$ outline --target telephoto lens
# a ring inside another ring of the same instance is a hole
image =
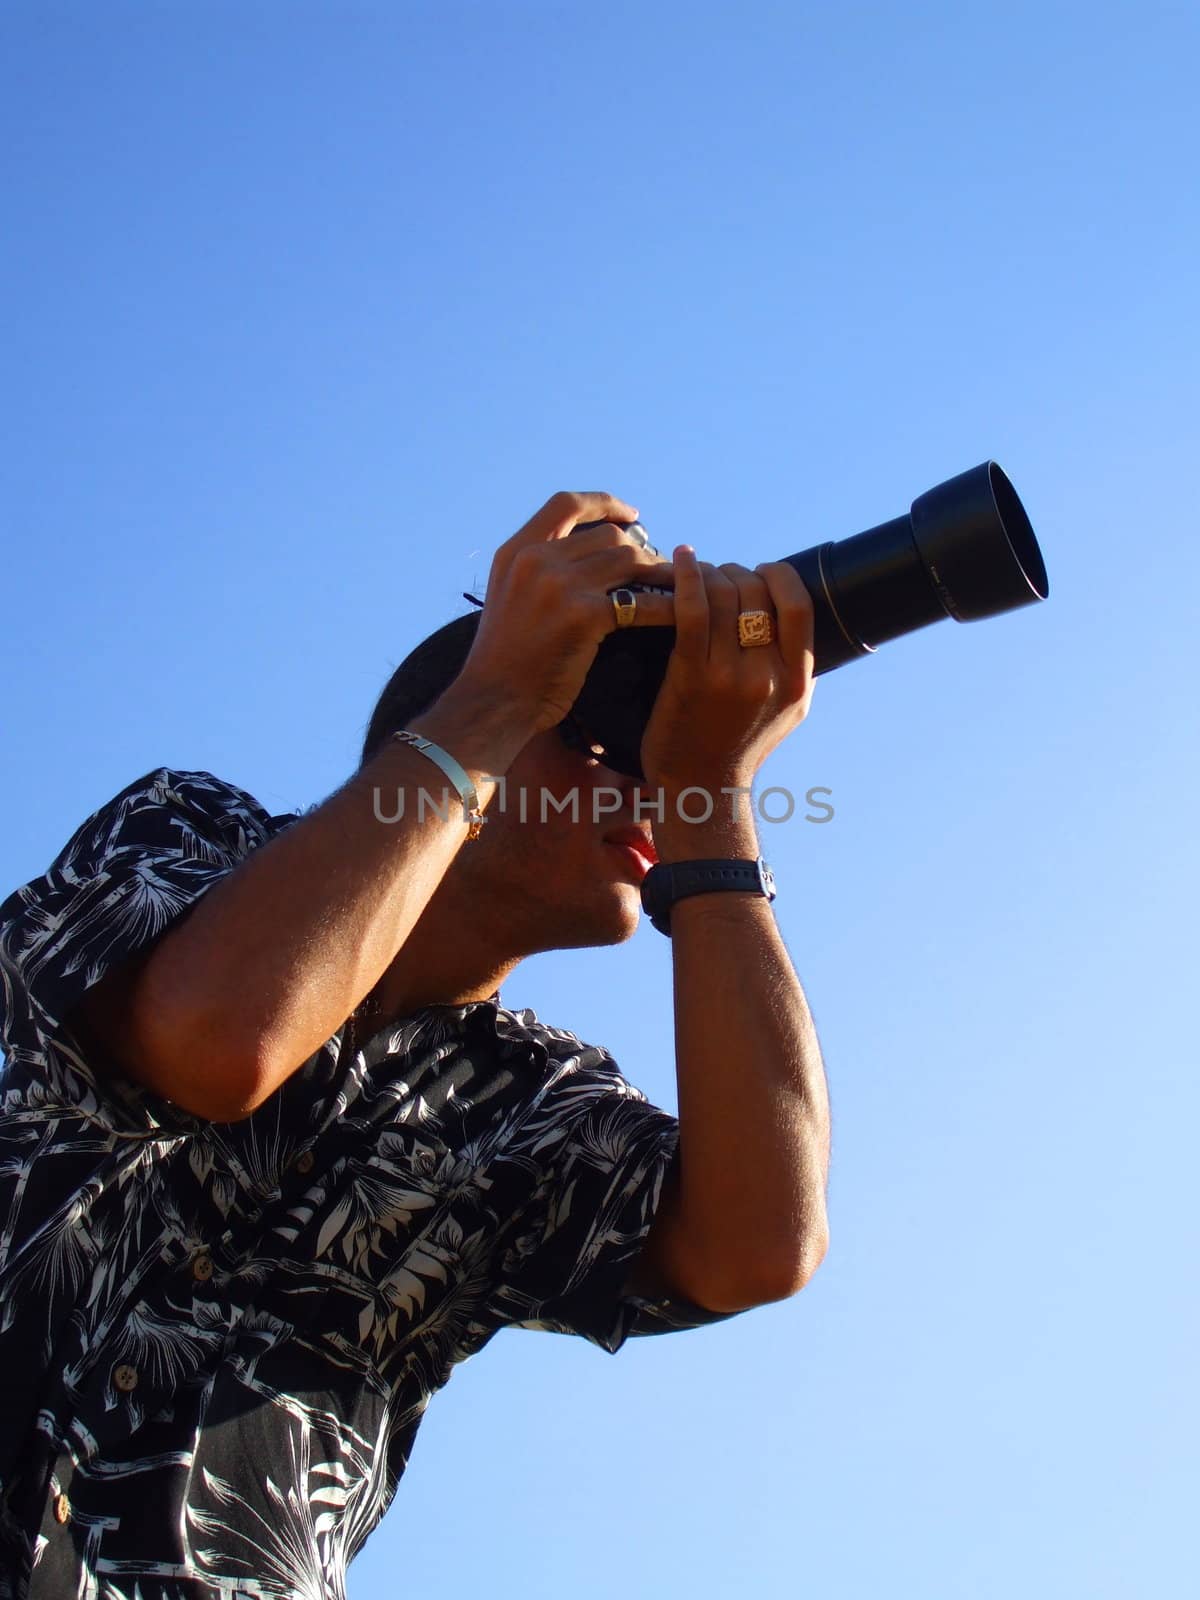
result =
[[[820,544],[785,558],[803,579],[813,602],[815,673],[822,674],[875,651],[880,644],[950,616],[960,622],[991,617],[1047,598],[1049,588],[1044,562],[1028,517],[1008,477],[994,461],[986,461],[918,496],[907,514],[840,541]],[[674,639],[673,628],[632,626],[607,635],[572,710],[571,721],[583,739],[603,747],[606,766],[641,779],[640,742],[665,672]]]

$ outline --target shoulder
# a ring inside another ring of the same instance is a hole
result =
[[[529,1007],[511,1011],[497,1003],[485,1002],[485,1007],[494,1011],[496,1032],[502,1038],[522,1039],[539,1046],[555,1061],[576,1063],[620,1077],[616,1061],[605,1047],[588,1042],[567,1028],[544,1021]]]
[[[619,1104],[649,1106],[645,1093],[628,1079],[607,1047],[589,1042],[565,1027],[544,1022],[528,1007],[515,1012],[496,1009],[496,1031],[501,1038],[519,1038],[532,1050],[541,1065],[541,1088],[537,1097],[541,1108],[569,1121],[605,1106],[612,1110]]]
[[[227,779],[206,771],[159,766],[133,780],[93,815],[113,814],[124,818],[144,811],[159,810],[176,816],[182,821],[204,822],[240,835],[246,833],[267,835],[296,820],[300,811],[272,815],[252,793]]]
[[[88,869],[126,849],[207,855],[214,850],[237,860],[296,819],[298,812],[274,816],[247,790],[210,772],[159,766],[140,775],[95,809],[77,828],[57,857],[54,866],[69,873]]]

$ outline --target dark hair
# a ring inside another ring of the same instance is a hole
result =
[[[364,765],[375,756],[392,733],[403,730],[409,722],[432,705],[462,670],[477,631],[479,615],[477,611],[453,619],[422,641],[395,669],[378,699],[365,734],[360,765]]]

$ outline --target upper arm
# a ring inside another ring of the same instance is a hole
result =
[[[134,1079],[159,1092],[166,1092],[168,1086],[141,1024],[140,997],[144,991],[146,972],[158,948],[158,944],[128,957],[89,987],[66,1015],[64,1021],[98,1065],[114,1067]]]
[[[188,917],[190,907],[148,948],[129,955],[89,987],[66,1015],[65,1024],[83,1047],[99,1077],[125,1076],[189,1113],[211,1121],[236,1121],[245,1111],[221,1091],[223,1056],[218,1060],[210,1044],[193,1038],[196,1029],[189,1031],[186,1016],[172,1000],[170,988],[156,982],[164,952]],[[186,1083],[179,1063],[192,1060],[202,1051],[206,1078],[197,1086],[193,1071],[188,1069]]]
[[[487,1300],[487,1314],[502,1326],[532,1327],[582,1335],[614,1354],[630,1334],[655,1334],[708,1325],[734,1313],[715,1310],[696,1294],[699,1279],[689,1266],[688,1237],[679,1222],[659,1221],[677,1212],[677,1120],[609,1072],[590,1084],[584,1071],[563,1072],[552,1093],[537,1096],[536,1113],[516,1124],[496,1159],[493,1193],[500,1193],[500,1179],[510,1170],[536,1173],[534,1188],[508,1221],[509,1238]]]
[[[56,1099],[80,1106],[107,1126],[130,1131],[153,1126],[158,1113],[124,1091],[110,1095],[99,1080],[108,1066],[173,1100],[159,1064],[166,1056],[153,1035],[167,1031],[170,1006],[156,995],[146,999],[156,953],[199,899],[272,831],[267,813],[245,792],[209,774],[158,768],[128,786],[83,823],[46,872],[12,893],[0,908],[0,1042],[13,1061]]]
[[[684,1299],[712,1310],[724,1309],[708,1305],[708,1298],[689,1282],[686,1255],[687,1238],[680,1212],[680,1170],[677,1149],[664,1177],[658,1206],[644,1243],[633,1264],[625,1291],[650,1300]]]

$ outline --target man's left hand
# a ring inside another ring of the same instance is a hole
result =
[[[687,786],[708,787],[714,796],[725,786],[748,787],[766,757],[807,715],[813,691],[813,613],[810,595],[795,569],[785,562],[762,563],[752,571],[733,562],[716,567],[698,560],[691,546],[681,545],[673,551],[676,642],[640,748],[647,781],[671,793]],[[738,636],[738,613],[764,611],[773,622],[774,638],[770,644],[742,646]]]

